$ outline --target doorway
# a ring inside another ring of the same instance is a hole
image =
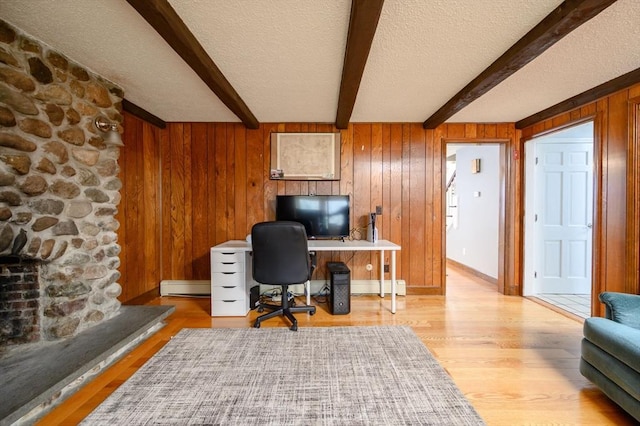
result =
[[[445,223],[444,237],[447,268],[461,270],[496,286],[497,291],[503,291],[504,275],[503,271],[504,259],[503,247],[504,223],[505,147],[503,143],[492,141],[472,143],[468,142],[446,141],[446,170],[444,195]]]
[[[583,318],[589,317],[591,312],[593,233],[593,153],[594,129],[593,122],[589,122],[530,140],[525,146],[525,235],[523,295],[535,297],[558,308]]]

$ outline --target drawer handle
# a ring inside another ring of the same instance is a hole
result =
[[[237,301],[235,300],[223,300],[223,302],[228,303],[232,303]]]
[[[231,288],[235,288],[237,286],[222,286],[222,288],[231,289]]]
[[[233,275],[237,273],[235,272],[222,272],[222,274],[229,275]]]
[[[233,252],[223,252],[220,254],[225,255],[234,255],[237,253]]]
[[[235,264],[235,262],[222,262],[223,265],[231,265]]]

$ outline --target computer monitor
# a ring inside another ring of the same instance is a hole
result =
[[[350,233],[349,215],[350,211],[349,195],[317,195],[313,196],[297,195],[279,195],[276,199],[276,220],[287,220],[302,223],[305,227],[308,238],[327,239],[348,237]]]

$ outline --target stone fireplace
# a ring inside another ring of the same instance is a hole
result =
[[[34,342],[40,340],[40,295],[38,275],[38,262],[20,259],[15,257],[0,258],[0,306],[0,345],[8,346]]]
[[[117,178],[119,147],[94,126],[94,120],[99,114],[119,124],[122,120],[121,111],[122,90],[0,19],[0,348],[40,340],[54,340],[71,336],[116,315],[120,307],[119,258],[120,247],[117,242],[118,223],[115,216],[120,198],[121,181]],[[28,282],[35,277],[35,287]]]

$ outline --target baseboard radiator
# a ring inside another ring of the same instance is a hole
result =
[[[210,295],[211,289],[210,280],[163,280],[160,284],[160,296],[199,295]],[[379,294],[379,281],[375,280],[351,280],[351,294]],[[327,283],[327,280],[311,280],[311,293],[316,294],[320,293]],[[396,280],[396,294],[402,296],[406,295],[406,284],[404,280]],[[293,292],[299,294],[304,294],[304,285],[290,286]],[[391,281],[386,279],[384,284],[385,290],[385,294],[390,294],[391,288]]]

